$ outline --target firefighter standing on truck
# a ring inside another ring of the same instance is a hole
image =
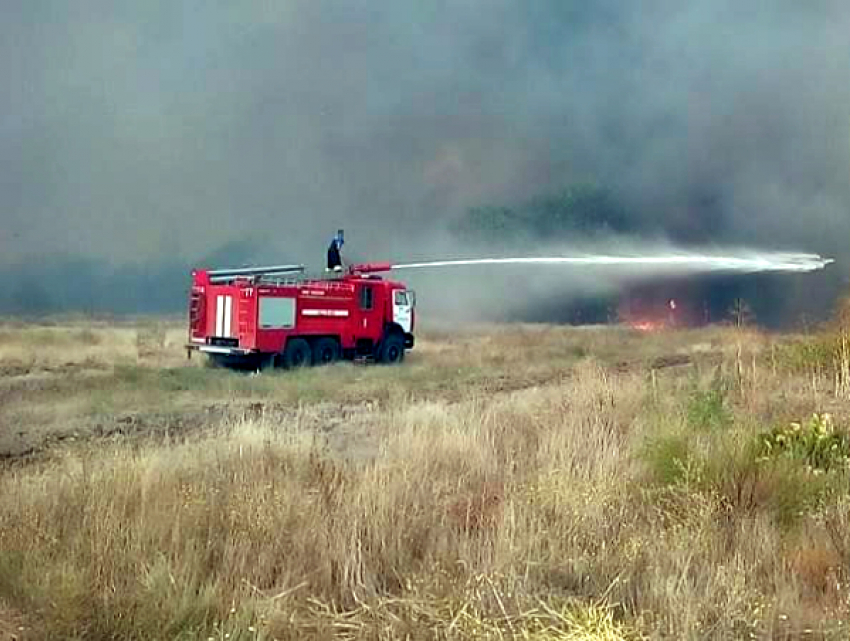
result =
[[[344,243],[343,230],[338,230],[337,235],[332,240],[327,251],[327,266],[326,271],[333,271],[338,272],[342,271],[342,263],[340,251]]]

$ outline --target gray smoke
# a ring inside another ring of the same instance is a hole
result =
[[[319,268],[328,239],[339,226],[346,229],[348,259],[418,260],[459,254],[463,250],[444,229],[466,209],[483,203],[510,204],[587,179],[613,188],[639,226],[660,229],[676,241],[715,242],[834,256],[833,274],[848,271],[850,230],[850,5],[845,0],[751,3],[728,0],[630,2],[626,0],[518,0],[400,1],[290,0],[286,2],[85,2],[6,0],[0,25],[0,162],[0,267],[23,269],[66,258],[95,264],[91,269],[158,269],[160,264],[193,264],[214,254],[221,261],[300,261]],[[838,285],[819,284],[825,302]],[[253,251],[227,253],[232,241]]]

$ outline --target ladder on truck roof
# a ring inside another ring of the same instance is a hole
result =
[[[259,284],[283,287],[307,286],[314,285],[318,289],[322,289],[330,291],[341,290],[352,290],[353,286],[351,284],[340,279],[327,280],[316,278],[306,277],[298,279],[260,279],[256,282]]]
[[[208,274],[211,283],[216,284],[231,282],[235,279],[241,277],[252,278],[260,278],[268,276],[280,276],[298,273],[304,273],[305,267],[302,265],[274,265],[276,266],[250,267],[210,270]]]
[[[337,288],[341,289],[351,286],[344,282],[344,278],[350,274],[346,272],[327,272],[311,275],[306,274],[304,265],[278,265],[265,267],[251,267],[211,270],[207,272],[212,284],[226,284],[242,278],[254,281],[252,282],[278,286],[295,286],[311,282],[321,283],[330,289]]]

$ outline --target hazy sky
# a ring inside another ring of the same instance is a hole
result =
[[[850,256],[850,2],[839,0],[741,2],[737,0],[599,0],[472,0],[413,2],[398,0],[128,1],[4,0],[0,37],[0,260],[46,260],[63,253],[122,263],[178,256],[191,260],[230,241],[255,236],[283,260],[321,261],[327,240],[337,227],[344,226],[350,248],[371,258],[399,257],[469,205],[510,202],[582,179],[596,179],[619,189],[635,213],[694,237]]]

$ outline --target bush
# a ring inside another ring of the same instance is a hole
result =
[[[792,460],[766,460],[758,457],[758,447],[740,434],[734,438],[724,439],[715,445],[701,462],[699,484],[700,490],[717,496],[726,508],[740,515],[753,514],[761,510],[768,512],[778,523],[786,527],[792,526],[809,510],[817,506],[829,486],[829,480],[823,476],[814,477]]]
[[[677,486],[718,498],[728,509],[742,515],[766,509],[781,525],[790,526],[807,511],[821,504],[823,497],[845,477],[839,472],[850,469],[850,435],[835,428],[829,415],[815,415],[806,423],[796,423],[753,436],[748,432],[739,430],[701,435],[677,434],[665,436],[652,441],[643,453],[651,481],[662,486]],[[718,420],[732,421],[721,412],[717,392],[697,396],[689,413],[696,425],[727,424]]]
[[[653,481],[662,485],[676,485],[686,480],[689,476],[689,472],[695,460],[695,456],[690,448],[688,438],[682,435],[669,435],[651,441],[644,450],[644,458],[649,467],[649,472]]]
[[[850,466],[850,434],[836,429],[831,416],[827,414],[820,415],[815,414],[805,423],[794,422],[789,425],[776,428],[759,436],[759,455],[762,460],[774,458],[784,458],[800,462],[810,470],[827,471]]]
[[[687,410],[687,416],[689,425],[697,429],[720,429],[732,425],[732,417],[726,405],[726,394],[724,389],[719,386],[715,386],[707,391],[696,391],[690,397]]]

